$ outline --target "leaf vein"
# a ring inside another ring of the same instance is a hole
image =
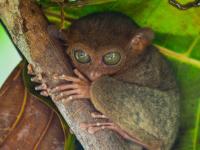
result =
[[[200,61],[192,58],[190,58],[184,54],[180,54],[176,52],[172,51],[168,49],[155,44],[155,45],[159,50],[162,54],[166,56],[180,61],[181,62],[188,64],[189,64],[195,67],[200,68]]]

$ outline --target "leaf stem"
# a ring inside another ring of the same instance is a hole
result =
[[[156,44],[155,45],[159,50],[161,53],[170,58],[172,58],[180,61],[181,62],[188,64],[189,64],[195,67],[200,68],[200,61],[198,60],[192,59],[194,58],[189,58],[188,56],[184,54],[180,54],[170,50],[166,48],[160,46]]]
[[[187,56],[189,57],[193,49],[196,45],[200,38],[200,36],[197,36],[194,40],[186,53],[183,54]]]

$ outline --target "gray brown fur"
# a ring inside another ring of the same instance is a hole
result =
[[[114,45],[118,45],[121,46],[126,44],[128,40],[130,40],[138,27],[130,18],[122,14],[118,13],[96,13],[81,18],[73,22],[72,26],[69,29],[69,35],[71,35],[69,39],[69,43],[71,41],[76,42],[80,42],[80,41],[85,44],[90,45],[95,50],[100,46]]]

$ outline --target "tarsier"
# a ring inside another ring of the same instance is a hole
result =
[[[57,32],[57,37],[61,38],[67,45],[66,53],[70,56],[72,64],[75,69],[75,77],[65,75],[55,76],[54,80],[65,80],[69,82],[49,90],[45,84],[36,87],[36,90],[42,90],[41,94],[48,96],[49,93],[58,93],[54,99],[70,101],[84,99],[90,100],[98,112],[91,113],[92,117],[106,120],[95,123],[82,123],[80,127],[92,134],[103,129],[110,129],[115,131],[124,138],[134,142],[149,150],[169,150],[174,142],[177,134],[179,122],[179,94],[175,79],[170,69],[165,60],[151,43],[154,37],[152,30],[148,28],[140,28],[128,17],[122,14],[109,12],[105,13],[97,13],[86,16],[74,21],[67,31]]]

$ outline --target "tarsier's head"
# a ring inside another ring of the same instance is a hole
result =
[[[150,45],[154,35],[150,29],[146,28],[139,29],[137,25],[128,17],[124,15],[117,13],[99,13],[86,16],[74,22],[69,29],[67,33],[67,43],[68,45],[67,52],[71,58],[74,65],[78,69],[89,78],[89,79],[93,81],[100,77],[104,75],[113,75],[123,69],[127,67],[129,62],[137,58],[137,56],[143,54],[146,47]]]

